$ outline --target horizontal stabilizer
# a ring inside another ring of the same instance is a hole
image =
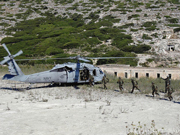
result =
[[[0,62],[0,65],[2,65],[9,61],[11,59],[8,57],[4,57],[4,60]]]
[[[4,60],[0,62],[0,65],[4,65],[2,64],[6,63],[6,60]]]

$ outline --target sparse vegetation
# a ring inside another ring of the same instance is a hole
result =
[[[2,32],[0,34],[10,36],[3,39],[1,43],[6,43],[15,53],[20,49],[24,50],[24,54],[18,58],[34,58],[51,57],[55,58],[58,57],[71,56],[68,54],[77,55],[85,55],[81,52],[85,50],[89,56],[101,56],[106,54],[108,55],[112,50],[122,51],[129,56],[131,52],[125,50],[130,44],[146,44],[152,47],[157,46],[155,41],[153,46],[151,42],[141,39],[147,39],[147,37],[142,36],[142,32],[151,35],[148,39],[155,37],[158,41],[162,39],[161,35],[163,34],[163,39],[167,39],[166,37],[167,33],[162,34],[162,30],[166,25],[167,30],[171,31],[169,27],[175,27],[174,30],[179,37],[179,23],[178,25],[179,19],[174,11],[179,8],[179,0],[155,1],[133,1],[129,0],[121,1],[117,1],[109,0],[105,1],[101,0],[96,1],[92,0],[75,2],[71,0],[64,0],[60,1],[56,0],[52,1],[44,1],[36,0],[32,2],[24,0],[19,0],[18,2],[6,0],[0,5],[2,18],[1,27]],[[6,55],[0,48],[0,59]],[[109,44],[105,47],[100,49],[101,44]],[[158,33],[158,35],[153,35],[153,33]],[[144,51],[140,53],[146,53],[146,49]],[[144,15],[139,14],[144,12]],[[107,43],[108,39],[110,42]]]
[[[156,126],[155,122],[153,119],[151,122],[151,126],[149,127],[148,128],[146,124],[142,125],[140,121],[139,121],[137,125],[136,125],[132,122],[133,123],[129,126],[126,126],[126,129],[127,135],[133,135],[140,134],[145,135],[154,134],[161,135],[164,129],[163,126],[161,129],[157,129]]]

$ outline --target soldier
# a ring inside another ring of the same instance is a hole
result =
[[[161,79],[165,80],[165,93],[167,93],[167,84],[171,85],[169,84],[171,84],[170,77],[168,75],[167,78],[162,78],[161,76]]]
[[[166,88],[168,93],[168,97],[170,101],[173,99],[172,95],[171,95],[173,92],[173,88],[170,88],[172,87],[168,84],[170,83],[167,83],[167,87]]]
[[[107,89],[106,84],[108,81],[109,83],[109,79],[105,77],[107,76],[105,74],[102,80],[102,81],[104,85],[104,89]]]
[[[120,76],[117,82],[118,84],[119,82],[119,87],[120,91],[124,90],[123,87],[124,82],[121,78]]]
[[[132,90],[131,92],[132,94],[135,88],[139,90],[140,92],[140,89],[138,87],[138,82],[133,79],[131,79],[132,84],[133,86],[132,85]]]
[[[158,88],[159,87],[155,86],[154,82],[152,82],[152,94],[154,98],[154,93],[157,95],[159,95],[159,93],[157,93]]]
[[[88,77],[88,73],[89,73],[87,68],[84,68],[83,72],[84,78],[84,80],[87,80],[89,76]]]
[[[89,84],[90,86],[94,86],[94,78],[89,72]]]

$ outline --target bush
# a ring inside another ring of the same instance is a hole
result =
[[[122,51],[129,52],[142,53],[143,53],[151,49],[152,48],[148,45],[136,45],[138,46],[133,45],[131,46],[126,46],[121,49]]]
[[[64,53],[64,51],[60,48],[53,47],[50,47],[46,50],[45,54],[50,55],[52,55]]]
[[[133,24],[135,23],[129,23],[127,24],[126,24],[122,26],[119,27],[120,29],[127,28],[135,25]]]
[[[126,35],[122,33],[114,33],[112,34],[114,37],[112,41],[112,45],[113,45],[121,49],[123,47],[128,45],[128,44],[133,42],[132,39],[133,38],[129,35]]]
[[[168,0],[168,2],[175,4],[180,4],[180,1],[178,0]]]
[[[93,12],[92,11],[86,19],[94,19],[95,20],[99,18],[99,15],[97,15]]]
[[[146,34],[143,34],[142,39],[153,39]]]
[[[175,33],[180,31],[180,28],[176,28],[173,30],[174,32]]]
[[[136,18],[140,16],[139,14],[136,14],[129,16],[128,19],[129,20],[132,18]]]
[[[72,48],[76,48],[81,45],[77,42],[73,41],[72,42],[68,42],[64,44],[62,48],[70,49]]]
[[[149,27],[154,26],[158,23],[154,21],[150,22],[148,22],[150,21],[146,22],[140,27]]]
[[[179,21],[179,19],[177,18],[170,18],[172,19],[167,19],[168,22],[173,23],[178,23]]]
[[[90,45],[94,46],[101,43],[102,42],[98,40],[97,37],[91,37],[93,38],[88,38],[87,41]]]

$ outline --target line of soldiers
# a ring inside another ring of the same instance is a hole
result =
[[[165,80],[165,93],[169,92],[168,93],[168,97],[170,101],[173,99],[172,95],[171,95],[173,91],[173,89],[170,85],[170,78],[168,75],[167,78],[160,78],[164,80]],[[135,92],[134,91],[134,89],[136,89],[140,91],[140,89],[138,87],[138,82],[136,80],[132,79],[131,80],[132,85],[132,89],[131,93]],[[158,87],[156,86],[154,82],[152,82],[152,92],[153,98],[155,94],[158,95],[159,95],[158,91]],[[119,85],[119,89],[120,91],[124,90],[123,86],[124,82],[121,78],[120,76],[117,82]],[[102,81],[104,85],[104,89],[107,89],[106,84],[108,81],[109,83],[109,79],[104,76]]]

